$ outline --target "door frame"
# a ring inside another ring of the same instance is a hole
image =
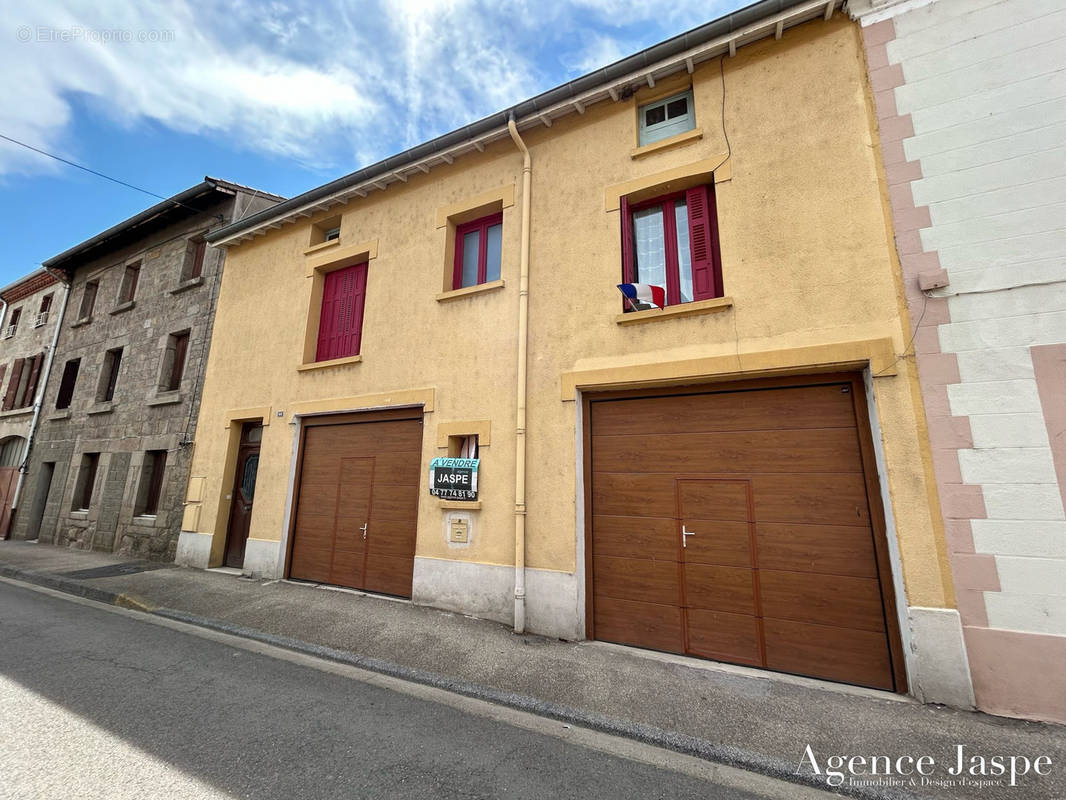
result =
[[[852,369],[838,372],[823,372],[741,380],[725,380],[679,386],[674,385],[627,390],[581,391],[582,429],[581,433],[584,513],[585,631],[587,639],[595,641],[592,533],[592,404],[599,401],[643,398],[670,397],[693,394],[730,393],[745,390],[778,389],[846,383],[850,386],[874,541],[875,552],[895,693],[905,694],[909,692],[908,675],[896,594],[896,584],[889,547],[885,508],[882,501],[881,480],[877,467],[866,394],[867,389],[863,374]]]
[[[283,554],[282,573],[283,579],[290,579],[292,553],[301,487],[303,461],[306,441],[307,428],[358,423],[366,423],[407,420],[416,420],[423,424],[422,440],[424,445],[424,407],[419,405],[359,411],[310,414],[296,417],[299,429],[296,439],[296,449],[291,482],[290,497],[287,510],[288,518],[285,525],[285,539],[282,549]]]
[[[241,468],[242,452],[254,446],[261,457],[262,445],[262,436],[265,435],[266,425],[255,418],[232,423],[238,425],[235,461],[231,483],[231,499],[227,516],[225,538],[222,550],[222,566],[226,566],[232,532],[233,517],[235,508],[238,501],[239,483],[242,477]],[[259,443],[245,443],[245,428],[250,425],[258,425],[262,432]],[[245,553],[250,532],[245,538]],[[254,495],[252,506],[254,511]],[[244,558],[242,554],[242,568]]]

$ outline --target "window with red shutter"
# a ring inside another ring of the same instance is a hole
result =
[[[667,306],[724,296],[717,233],[716,210],[713,185],[706,185],[632,204],[624,196],[621,201],[622,233],[623,281],[627,283],[643,283],[662,287],[665,291]],[[625,311],[641,310],[641,305],[626,302]]]
[[[368,264],[365,262],[325,274],[323,285],[322,304],[316,354],[316,362],[359,355],[360,349]]]

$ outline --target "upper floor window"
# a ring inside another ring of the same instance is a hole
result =
[[[4,395],[0,410],[7,411],[13,409],[25,408],[33,404],[42,366],[44,361],[44,353],[32,357],[16,359],[13,363],[7,390]]]
[[[187,241],[185,258],[183,264],[181,280],[186,281],[201,278],[206,251],[206,242],[202,236],[194,236]]]
[[[21,308],[13,310],[9,318],[8,324],[4,332],[4,338],[10,338],[16,335],[21,316]]]
[[[113,401],[122,360],[123,348],[114,348],[106,352],[97,395],[97,402],[108,402]]]
[[[99,281],[90,281],[86,283],[83,293],[79,314],[79,320],[85,320],[90,318],[93,312],[99,285]]]
[[[71,404],[80,368],[80,358],[66,361],[56,402],[56,409],[60,410],[69,408]]]
[[[623,228],[622,234],[623,280],[627,283],[648,284],[664,288],[667,306],[723,296],[723,291],[717,231],[714,185],[706,185],[632,204],[624,197],[621,205]],[[638,310],[639,306],[627,303],[626,311]]]
[[[455,239],[456,245],[453,278],[453,290],[500,280],[501,271],[502,239],[502,213],[498,213],[456,226]]]
[[[47,323],[52,305],[53,299],[53,294],[49,293],[42,298],[39,310],[34,323],[35,328],[42,326]]]
[[[638,142],[641,146],[665,139],[695,128],[692,90],[644,105],[639,108],[639,131]]]
[[[315,361],[323,361],[354,356],[360,354],[361,336],[366,289],[368,262],[364,262],[326,273],[323,280],[322,303]]]
[[[159,391],[175,391],[180,388],[185,366],[190,334],[189,329],[181,332],[172,334],[168,337],[167,348],[164,353]]]
[[[132,302],[135,298],[139,280],[141,265],[140,261],[125,265],[118,302],[121,304]]]

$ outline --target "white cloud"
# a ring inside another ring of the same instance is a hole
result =
[[[666,18],[661,7],[641,1],[574,0],[568,3],[496,3],[485,0],[372,0],[355,4],[341,0],[199,2],[173,0],[166,4],[105,4],[70,0],[46,0],[6,13],[0,55],[0,132],[74,159],[84,156],[70,136],[74,97],[115,125],[130,128],[149,121],[177,131],[225,140],[245,148],[339,171],[351,169],[503,108],[580,72],[594,69],[720,13],[721,3],[690,0],[672,4]],[[51,170],[55,165],[40,156],[0,141],[0,174]],[[100,41],[129,35],[133,41]]]

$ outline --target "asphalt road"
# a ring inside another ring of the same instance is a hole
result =
[[[711,765],[686,757],[450,694],[170,622],[0,581],[0,797],[37,798],[330,798],[688,798],[739,800],[758,797],[800,797],[806,790]]]

